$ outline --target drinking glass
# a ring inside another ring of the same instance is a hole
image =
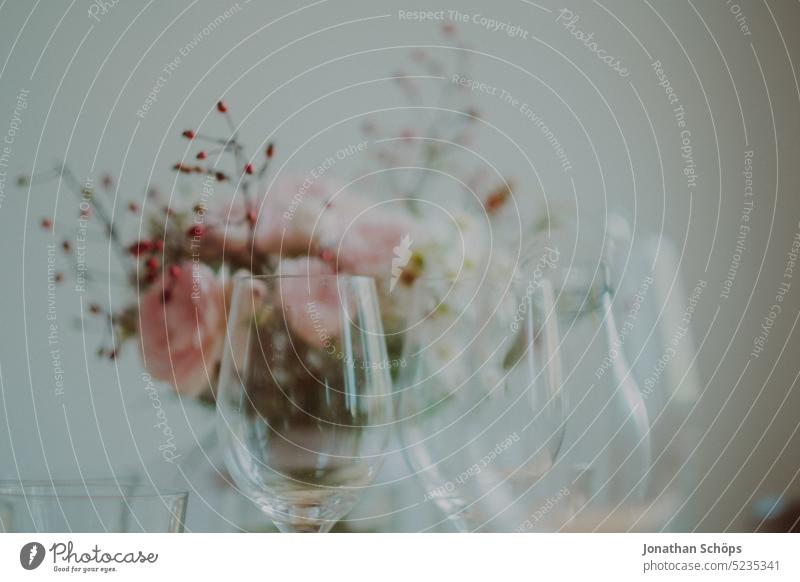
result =
[[[156,489],[147,485],[109,481],[39,482],[23,482],[0,482],[0,531],[7,532],[74,533],[112,532],[183,533],[188,492]]]
[[[513,531],[523,519],[528,497],[557,459],[564,431],[564,401],[562,397],[557,326],[550,283],[538,274],[529,280],[517,279],[505,282],[465,278],[458,280],[419,280],[415,286],[403,358],[406,364],[400,371],[398,422],[407,457],[424,490],[419,502],[435,504],[458,531]]]
[[[368,277],[308,274],[235,277],[226,344],[217,395],[217,426],[226,464],[237,486],[273,520],[279,530],[286,532],[326,532],[354,506],[361,492],[371,484],[381,466],[392,419],[390,368],[374,281]]]

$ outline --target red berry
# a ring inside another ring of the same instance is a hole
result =
[[[51,219],[47,218],[43,218],[45,219],[42,219],[41,224],[42,228],[46,229],[50,229],[53,227],[53,223]]]
[[[196,157],[198,160],[202,160],[206,159],[207,155],[205,151],[201,151],[197,153]]]
[[[216,172],[215,175],[216,180],[221,182],[226,180],[227,179],[226,175],[222,172]]]
[[[245,167],[245,173],[249,175],[251,175],[253,174],[255,170],[253,165],[252,163],[248,163]]]
[[[159,263],[157,259],[153,257],[151,257],[151,258],[147,260],[146,265],[147,269],[151,272],[153,272],[157,270],[159,266]]]
[[[171,276],[176,278],[181,274],[182,270],[180,266],[176,265],[172,265],[169,270]]]
[[[193,237],[202,238],[205,234],[205,228],[201,225],[197,224],[189,228],[188,232],[188,236]]]
[[[163,294],[161,299],[163,304],[169,303],[172,297],[172,291],[169,289],[164,289]]]
[[[227,105],[222,101],[218,101],[217,106],[217,110],[221,113],[226,113],[228,110]]]
[[[334,253],[329,249],[324,249],[321,253],[321,258],[324,262],[329,263],[333,262],[335,258]]]
[[[191,140],[195,138],[196,136],[195,132],[192,130],[186,130],[182,132],[182,136],[187,139]]]
[[[486,211],[491,214],[497,212],[505,205],[512,193],[511,186],[504,184],[493,191],[487,198],[485,204]]]
[[[269,143],[266,149],[266,156],[269,160],[270,159],[274,156],[274,152],[275,148],[273,143]]]
[[[142,254],[152,250],[153,245],[150,241],[146,240],[142,240],[132,244],[129,248],[129,252],[133,255],[138,257]]]

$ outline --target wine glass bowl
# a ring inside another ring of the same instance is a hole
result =
[[[552,307],[552,293],[547,281],[512,281],[507,284],[482,280],[420,281],[415,289],[404,353],[405,367],[400,374],[398,421],[408,461],[424,487],[423,502],[434,502],[458,531],[513,530],[531,491],[552,466],[559,453],[564,430],[564,403],[560,389],[561,383],[556,319]]]
[[[281,531],[327,531],[355,505],[361,491],[372,483],[381,465],[391,423],[391,380],[374,283],[366,277],[309,274],[289,276],[239,276],[235,281],[228,327],[228,343],[222,366],[218,391],[218,432],[225,449],[225,461],[237,486],[266,512]]]

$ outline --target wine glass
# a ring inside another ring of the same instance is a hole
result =
[[[643,234],[631,252],[630,228],[624,219],[618,216],[611,222],[622,226],[615,230],[629,236],[609,235],[612,249],[617,251],[598,264],[577,263],[569,275],[561,274],[561,296],[589,297],[578,313],[570,313],[579,303],[573,300],[573,309],[562,309],[562,331],[571,356],[582,355],[574,363],[565,358],[565,368],[572,370],[567,376],[586,379],[604,399],[579,407],[572,427],[583,425],[578,436],[585,431],[588,442],[609,441],[609,446],[603,454],[577,443],[574,450],[585,456],[584,465],[594,464],[592,494],[581,519],[583,529],[596,529],[587,515],[606,529],[630,529],[636,519],[635,528],[681,530],[681,523],[691,523],[693,507],[685,502],[688,495],[698,484],[697,460],[691,455],[703,429],[687,421],[699,390],[691,325],[692,314],[707,285],[702,279],[693,287],[685,287],[680,269],[680,257],[673,241],[665,235]],[[639,422],[639,430],[628,431],[635,425],[625,421],[631,410],[646,410],[646,423]],[[569,381],[566,390],[576,392],[576,402],[582,399],[584,390],[578,383]],[[614,439],[598,436],[604,424],[620,434]],[[604,506],[600,503],[611,492],[623,493]],[[614,410],[623,412],[621,418],[608,420],[606,415]],[[612,451],[623,452],[618,462],[608,462]],[[611,265],[605,282],[602,268],[605,261]],[[626,511],[629,516],[630,527],[618,516]],[[603,301],[611,302],[611,309],[604,308]],[[607,364],[613,359],[614,369]],[[588,509],[594,506],[593,517]]]
[[[509,531],[517,529],[530,505],[530,497],[558,456],[564,429],[564,401],[562,397],[557,328],[551,285],[537,273],[532,279],[504,282],[465,278],[458,280],[420,280],[415,287],[404,351],[405,367],[400,370],[398,423],[409,462],[424,488],[420,502],[435,504],[458,531]]]
[[[606,260],[593,265],[572,265],[551,275],[557,290],[557,309],[562,337],[564,373],[564,389],[572,403],[562,458],[566,466],[582,467],[588,496],[578,505],[573,506],[568,530],[623,530],[633,526],[648,502],[652,456],[650,440],[651,423],[647,408],[646,398],[628,361],[626,351],[636,325],[640,307],[634,303],[620,318],[614,305],[616,285]],[[639,294],[642,298],[646,292],[643,287]]]
[[[372,483],[381,465],[392,418],[390,369],[374,282],[371,278],[338,274],[316,274],[310,273],[293,275],[239,276],[235,278],[228,328],[228,341],[223,359],[217,395],[217,426],[226,464],[237,486],[271,518],[281,532],[326,532],[354,506],[361,492]]]
[[[110,480],[90,480],[86,481],[34,481],[0,482],[0,532],[84,532],[117,532],[178,533],[183,532],[188,492],[159,489],[143,484]]]

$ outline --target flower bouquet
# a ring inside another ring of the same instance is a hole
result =
[[[364,140],[352,152],[365,157],[368,178],[346,183],[317,170],[298,176],[271,172],[279,150],[271,143],[252,155],[239,139],[240,130],[226,102],[218,101],[216,111],[228,133],[222,138],[191,128],[181,133],[190,142],[189,155],[172,166],[196,193],[187,204],[150,187],[143,199],[126,203],[127,213],[119,213],[121,193],[109,176],[98,187],[92,180],[82,182],[63,164],[46,174],[21,179],[39,183],[57,178],[76,194],[80,210],[79,230],[101,227],[122,269],[121,285],[129,298],[118,308],[104,308],[99,301],[89,304],[89,312],[101,318],[109,334],[97,354],[115,359],[127,343],[137,343],[144,367],[154,379],[170,384],[178,394],[212,403],[224,342],[232,276],[238,272],[288,275],[344,273],[374,277],[379,291],[390,362],[399,362],[404,314],[408,306],[410,288],[419,277],[459,278],[471,273],[492,279],[509,277],[521,259],[526,238],[542,231],[541,221],[521,221],[513,200],[512,182],[499,174],[492,178],[483,168],[476,171],[471,144],[482,121],[464,84],[449,80],[448,66],[420,49],[411,54],[410,65],[422,70],[395,74],[396,85],[413,103],[422,100],[421,73],[446,79],[430,119],[422,119],[411,104],[412,122],[401,127],[384,127],[372,119],[363,125]],[[289,313],[306,313],[290,323],[309,346],[336,341],[333,303],[327,297],[308,297],[299,289],[284,294]],[[62,248],[80,285],[106,284],[87,265],[85,253],[76,252],[83,235],[80,231],[63,236]],[[455,80],[464,77],[468,62],[463,51],[457,51]],[[125,220],[138,223],[136,235],[125,241]],[[55,234],[55,224],[45,217],[41,225]],[[460,47],[452,29],[444,32]],[[108,282],[117,281],[117,273],[108,273]],[[439,310],[446,317],[446,301]]]

